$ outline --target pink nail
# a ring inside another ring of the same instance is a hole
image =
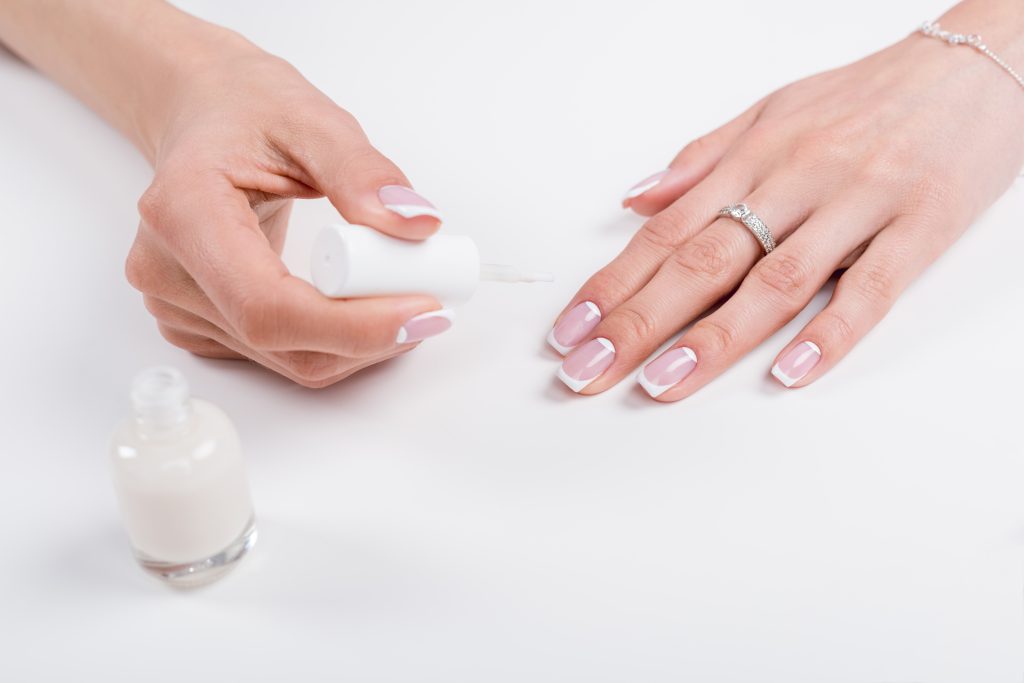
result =
[[[643,194],[658,185],[669,172],[668,168],[645,178],[630,188],[623,198],[623,204]]]
[[[442,309],[421,314],[410,319],[400,328],[395,343],[402,344],[417,342],[439,334],[449,329],[452,325],[455,313],[449,309]]]
[[[601,320],[601,311],[593,302],[585,301],[572,308],[549,333],[547,339],[548,343],[562,355],[566,354],[589,334]]]
[[[569,388],[578,393],[604,372],[614,362],[615,350],[611,341],[605,338],[596,338],[574,350],[565,358],[558,371],[558,376]]]
[[[638,373],[637,381],[651,397],[657,397],[681,381],[695,369],[697,360],[695,352],[687,347],[680,347],[667,351],[646,366]]]
[[[795,346],[774,365],[771,372],[784,386],[790,387],[804,377],[814,368],[821,358],[821,350],[817,345],[809,341],[804,341]]]
[[[407,187],[396,185],[389,185],[379,188],[378,197],[386,208],[406,218],[412,218],[422,216],[429,216],[441,220],[440,213],[433,204],[411,189]]]

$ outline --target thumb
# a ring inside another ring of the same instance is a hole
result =
[[[425,239],[437,231],[441,222],[440,212],[430,201],[412,189],[411,183],[396,165],[372,146],[356,120],[344,110],[335,107],[328,116],[317,117],[310,126],[298,126],[279,142],[308,178],[301,179],[327,197],[344,218],[351,223],[366,225],[392,236],[415,240]]]

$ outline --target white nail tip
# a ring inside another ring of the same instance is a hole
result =
[[[623,201],[627,201],[643,194],[661,183],[668,170],[661,172],[645,182],[643,182],[634,186],[627,192],[623,198]]]
[[[778,364],[775,364],[771,370],[771,374],[781,383],[788,388],[794,384],[800,379],[790,377],[783,372]]]
[[[386,208],[400,215],[405,218],[413,218],[423,216],[429,216],[441,220],[441,213],[435,208],[427,206],[411,204],[383,204]]]
[[[434,318],[443,318],[452,323],[454,322],[455,312],[450,309],[442,309],[428,312],[416,316],[409,320],[406,324],[417,321]],[[404,324],[399,330],[396,337],[396,344],[405,344],[409,337],[409,333]]]
[[[781,383],[788,388],[793,386],[797,382],[801,380],[813,367],[808,369],[804,373],[797,377],[791,377],[782,370],[777,362],[771,369],[771,374]],[[806,346],[816,354],[820,358],[822,355],[820,348],[815,343],[808,341],[804,341],[793,349],[801,348],[799,346]]]
[[[546,339],[548,344],[560,354],[564,356],[577,346],[575,345],[569,346],[559,343],[554,335],[554,327],[549,332]],[[590,301],[584,301],[582,304],[586,306],[593,316],[600,320],[601,314],[599,307],[594,303]]]
[[[574,392],[578,393],[596,379],[596,377],[588,380],[578,380],[571,377],[565,373],[563,369],[560,366],[557,372],[557,377],[568,387]]]
[[[650,381],[646,376],[642,367],[637,375],[636,381],[646,392],[651,398],[656,398],[675,385],[657,385]]]
[[[583,380],[576,379],[568,375],[560,365],[557,372],[557,377],[574,392],[578,393],[584,388],[601,376],[601,373],[589,379]],[[600,337],[591,341],[597,341],[610,353],[614,356],[615,350],[613,343],[608,339]]]
[[[560,354],[564,356],[575,347],[573,346],[566,346],[559,343],[554,335],[554,328],[547,334],[547,343]]]

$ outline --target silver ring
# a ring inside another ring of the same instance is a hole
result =
[[[764,222],[744,204],[740,204],[726,206],[719,211],[719,215],[731,218],[743,224],[757,238],[767,256],[777,245],[771,232]]]

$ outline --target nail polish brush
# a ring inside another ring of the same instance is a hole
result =
[[[311,260],[313,284],[325,295],[336,298],[349,298],[412,294],[430,294],[446,304],[465,302],[473,295],[480,281],[509,282],[551,282],[555,278],[548,272],[522,269],[507,265],[481,263],[479,251],[471,237],[463,235],[436,234],[422,241],[412,241],[391,237],[365,226],[344,224],[331,224],[322,229],[313,246]]]

